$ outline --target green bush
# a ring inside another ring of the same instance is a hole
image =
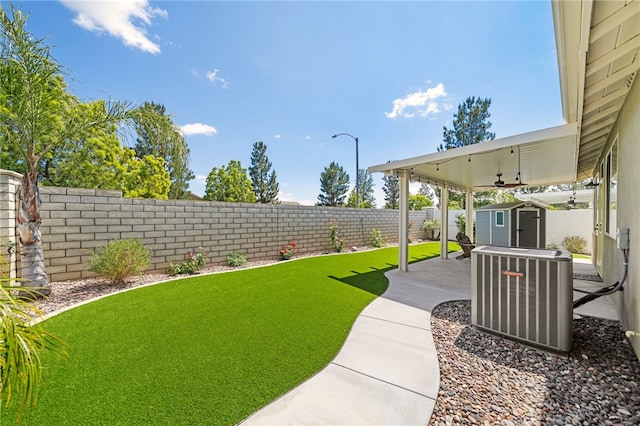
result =
[[[238,252],[232,251],[228,256],[227,254],[226,261],[228,266],[237,267],[241,266],[247,263],[247,259],[246,258],[243,254]]]
[[[205,266],[206,260],[206,254],[201,247],[200,247],[196,253],[188,251],[186,255],[186,260],[180,264],[175,264],[172,262],[169,263],[169,273],[173,275],[184,274],[194,274]]]
[[[438,218],[435,218],[431,220],[424,222],[421,228],[425,233],[426,238],[430,240],[434,240],[439,239],[441,224]]]
[[[290,259],[295,255],[296,247],[296,243],[294,242],[290,242],[290,243],[283,246],[283,248],[278,251],[278,256],[279,260],[286,260]]]
[[[386,238],[382,233],[381,231],[375,228],[372,228],[371,233],[370,240],[370,244],[374,247],[380,248],[381,247],[386,246],[387,242]]]
[[[469,235],[466,231],[466,215],[460,214],[456,216],[455,221],[456,226],[459,232]],[[475,237],[476,225],[476,221],[474,218],[473,225],[473,234]]]
[[[572,253],[584,254],[587,245],[587,241],[583,238],[579,236],[568,236],[563,239],[562,244],[566,249]]]
[[[331,247],[337,252],[342,252],[344,249],[344,244],[343,240],[339,237],[338,226],[338,222],[331,222],[329,227],[330,233],[329,238],[330,236]]]
[[[142,273],[150,262],[150,251],[137,239],[123,239],[109,241],[105,246],[96,248],[89,261],[90,270],[108,278],[114,284],[120,283],[124,282],[126,278]]]

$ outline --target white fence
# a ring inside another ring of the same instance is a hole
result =
[[[593,209],[587,209],[561,210],[547,210],[546,223],[546,242],[548,247],[560,246],[563,239],[568,236],[578,236],[583,238],[587,241],[586,253],[591,253],[592,248],[591,244],[593,225]],[[458,215],[466,215],[465,210],[450,210],[448,216],[448,235],[450,240],[455,239],[455,236],[458,231],[455,221]],[[435,217],[441,218],[441,214],[439,210],[435,210]]]

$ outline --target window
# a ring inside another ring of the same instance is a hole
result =
[[[617,162],[617,138],[616,138],[606,158],[605,173],[606,180],[605,185],[605,231],[610,234],[614,234],[615,232],[617,221]]]
[[[499,227],[503,227],[504,225],[504,211],[496,211],[495,214],[495,225]]]

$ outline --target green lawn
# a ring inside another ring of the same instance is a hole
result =
[[[53,357],[44,359],[50,370],[36,410],[25,413],[25,425],[199,425],[230,425],[238,422],[322,369],[338,352],[356,318],[365,306],[386,290],[388,283],[383,273],[397,266],[397,247],[357,253],[314,257],[280,263],[267,267],[180,279],[112,296],[74,309],[48,320],[48,328],[69,344],[67,361]],[[410,261],[416,261],[436,256],[440,248],[438,242],[410,246]],[[2,424],[11,424],[14,413],[3,408]]]

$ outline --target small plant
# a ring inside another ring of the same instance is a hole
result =
[[[12,291],[9,265],[4,256],[0,255],[0,357],[1,363],[0,374],[0,404],[2,408],[16,406],[17,410],[16,425],[20,423],[22,416],[26,409],[35,408],[38,397],[43,386],[47,371],[42,356],[45,352],[56,354],[66,359],[65,343],[45,329],[46,322],[34,321],[34,318],[42,319],[44,314],[32,303]],[[30,293],[33,299],[37,290],[22,287],[21,293]]]
[[[172,262],[169,263],[169,273],[173,275],[186,274],[194,274],[205,266],[206,260],[206,254],[200,246],[197,252],[188,251],[186,255],[186,260],[180,264],[175,264]]]
[[[386,246],[387,243],[386,238],[382,233],[381,231],[375,228],[372,228],[371,233],[370,240],[370,244],[374,247],[380,248],[381,247]]]
[[[339,237],[338,226],[338,222],[331,222],[329,227],[330,233],[330,239],[332,248],[337,252],[342,252],[344,249],[344,244],[343,240]]]
[[[291,258],[295,255],[296,246],[296,242],[291,242],[283,246],[283,248],[278,251],[278,258],[281,260],[287,260]]]
[[[466,216],[462,214],[460,214],[456,216],[455,221],[456,226],[458,229],[458,231],[464,234],[467,234],[466,227]],[[473,235],[475,235],[476,227],[476,221],[474,218],[473,223]]]
[[[228,256],[227,254],[226,261],[228,266],[237,267],[243,266],[243,265],[247,263],[247,259],[246,258],[243,254],[238,252],[232,251]]]
[[[142,273],[150,262],[150,253],[149,249],[145,248],[141,241],[137,239],[122,239],[109,241],[104,247],[98,247],[91,257],[89,261],[90,270],[104,276],[110,280],[112,284],[122,283],[127,278]]]
[[[587,245],[587,241],[582,237],[575,235],[577,236],[568,236],[564,238],[561,244],[570,252],[573,253],[584,254]]]
[[[439,236],[439,232],[441,228],[440,222],[438,218],[435,218],[429,221],[425,221],[421,229],[426,233],[426,238],[432,240],[436,240]],[[437,233],[436,235],[436,231],[438,231]]]

